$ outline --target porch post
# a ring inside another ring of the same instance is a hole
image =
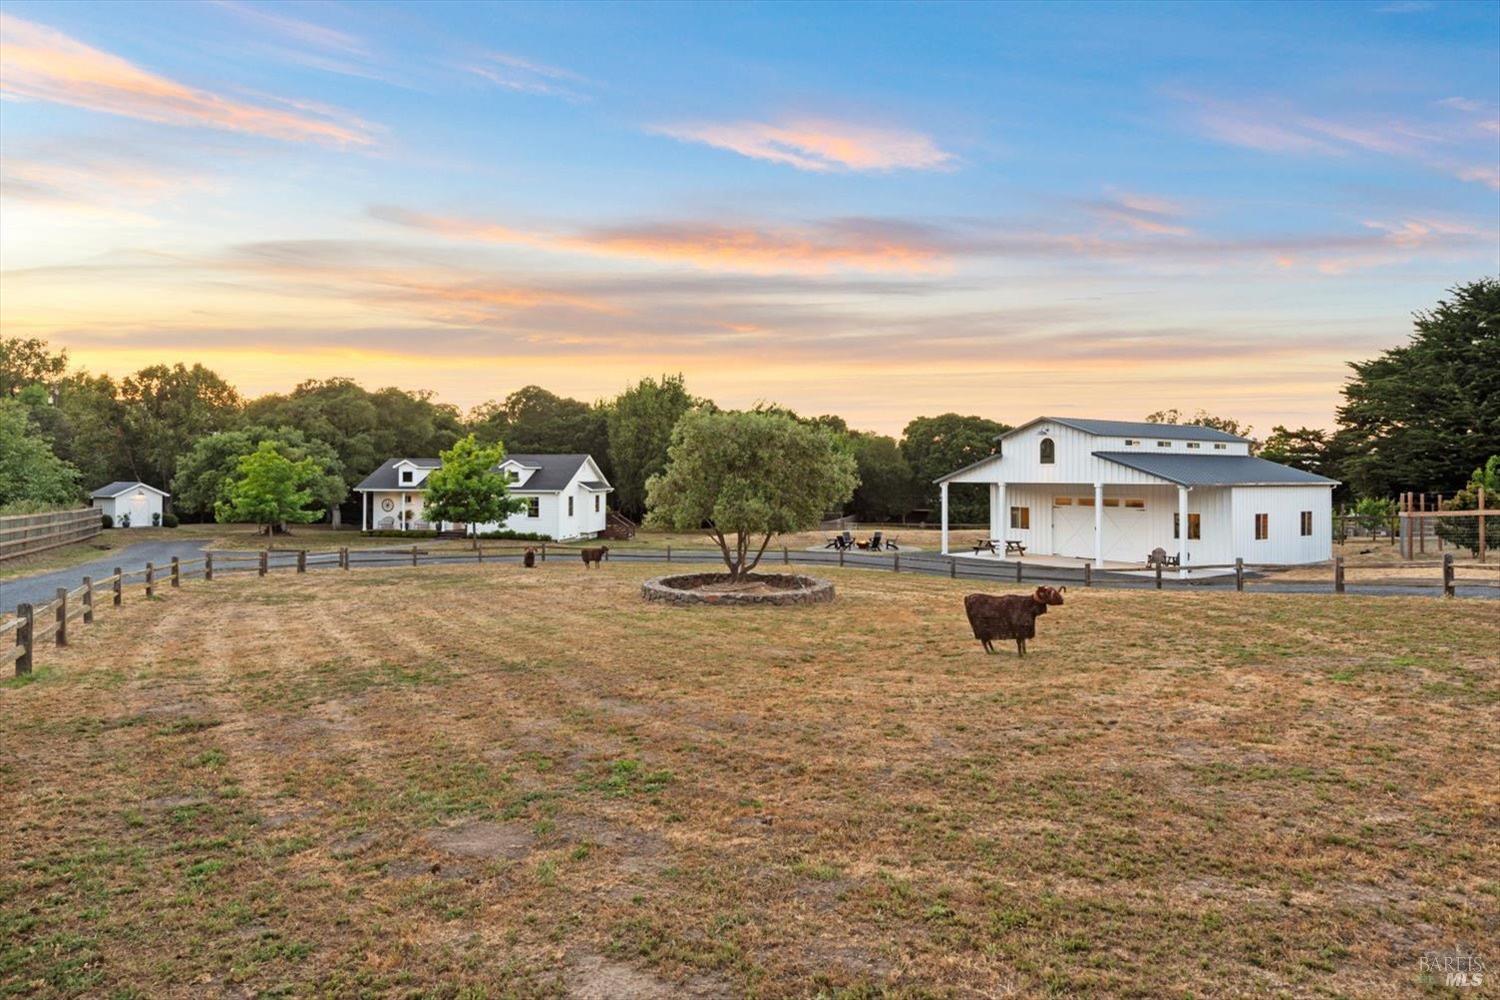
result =
[[[400,520],[399,528],[403,531],[407,530],[407,493],[403,490],[401,494],[401,500],[398,509],[399,520]]]
[[[1102,539],[1103,517],[1103,487],[1102,482],[1095,482],[1094,487],[1095,551],[1095,568],[1103,570],[1103,543]]]
[[[1003,490],[999,483],[990,483],[989,488],[989,539],[999,539],[1003,537],[1003,523],[1001,516]]]
[[[368,531],[368,510],[369,494],[361,492],[361,532]]]
[[[1178,485],[1178,522],[1179,526],[1178,539],[1179,578],[1186,578],[1188,562],[1188,487]]]
[[[949,552],[949,482],[940,482],[940,517],[941,535],[940,539],[941,553],[946,556]]]

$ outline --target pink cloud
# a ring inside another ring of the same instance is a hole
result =
[[[681,141],[704,144],[752,158],[789,165],[802,170],[818,172],[857,171],[931,170],[951,168],[956,157],[940,148],[928,135],[909,130],[859,125],[825,119],[801,118],[778,124],[750,121],[656,126],[652,131]]]
[[[46,101],[170,125],[208,128],[295,142],[311,142],[339,146],[369,146],[374,142],[370,126],[329,109],[314,109],[289,102],[285,109],[239,101],[181,84],[141,68],[120,57],[98,50],[54,29],[7,14],[0,14],[0,60],[6,68],[0,79],[0,91],[12,98]]]

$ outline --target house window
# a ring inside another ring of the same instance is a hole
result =
[[[1140,444],[1140,439],[1125,439],[1124,444],[1127,446],[1136,446]]]
[[[1214,450],[1225,450],[1227,445],[1223,443],[1214,443]]]
[[[569,517],[574,516],[574,496],[568,496],[567,513]]]
[[[1029,507],[1023,506],[1012,506],[1010,509],[1010,526],[1015,529],[1024,530],[1029,529]]]
[[[1055,464],[1055,442],[1050,438],[1043,438],[1040,443],[1040,456],[1039,460],[1041,464]]]
[[[520,475],[519,471],[512,469],[507,472],[508,481],[512,483],[520,482]]]
[[[1198,442],[1189,442],[1186,444],[1186,448],[1191,449],[1197,449],[1201,448],[1201,444]]]
[[[1300,515],[1300,530],[1301,536],[1308,537],[1313,534],[1313,511],[1302,511]]]
[[[408,484],[412,483],[414,474],[412,470],[406,469],[401,471],[401,482],[404,484]]]
[[[1188,540],[1201,540],[1201,516],[1197,513],[1188,513]],[[1180,513],[1174,513],[1174,524],[1173,535],[1174,539],[1180,537]]]
[[[1167,440],[1158,440],[1155,445],[1160,448],[1171,448],[1171,441]]]
[[[594,512],[596,513],[600,512],[601,502],[601,497],[596,493],[593,499],[594,503]]]
[[[1058,497],[1054,497],[1053,503],[1055,507],[1065,506],[1069,506],[1073,504],[1073,498],[1066,496],[1060,496]]]
[[[1145,501],[1142,499],[1125,499],[1123,502],[1125,508],[1145,510]]]
[[[1094,507],[1094,498],[1090,496],[1088,497],[1079,497],[1076,502],[1078,506],[1085,507]]]
[[[1268,514],[1262,513],[1258,513],[1254,515],[1255,531],[1255,540],[1264,540],[1268,539]]]
[[[527,517],[535,519],[540,517],[540,503],[538,497],[530,497],[527,501]]]
[[[1105,498],[1103,501],[1103,507],[1120,507],[1120,500],[1117,498]]]

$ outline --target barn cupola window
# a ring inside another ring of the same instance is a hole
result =
[[[1040,443],[1039,460],[1041,464],[1055,464],[1055,442],[1050,438],[1043,438]]]

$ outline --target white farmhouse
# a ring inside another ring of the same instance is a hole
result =
[[[1231,563],[1238,557],[1250,564],[1303,564],[1331,558],[1331,493],[1336,481],[1252,456],[1249,440],[1207,427],[1042,416],[999,436],[997,453],[939,479],[942,505],[942,551],[948,554],[948,491],[951,483],[988,483],[991,539],[1023,543],[1028,554],[1079,558],[1103,569],[1106,562],[1140,564],[1158,547],[1181,560],[1184,576],[1190,567]]]
[[[160,526],[164,508],[164,501],[171,494],[139,481],[116,481],[99,488],[90,493],[90,505],[110,517],[113,526],[136,528]]]
[[[525,500],[528,505],[503,523],[477,525],[478,532],[505,530],[549,535],[554,541],[593,537],[605,529],[607,516],[606,497],[612,489],[592,457],[586,454],[510,454],[496,469],[509,480],[509,493]],[[355,488],[362,498],[361,530],[465,530],[471,526],[446,522],[430,523],[424,515],[425,479],[443,463],[434,458],[400,458],[388,460]]]

